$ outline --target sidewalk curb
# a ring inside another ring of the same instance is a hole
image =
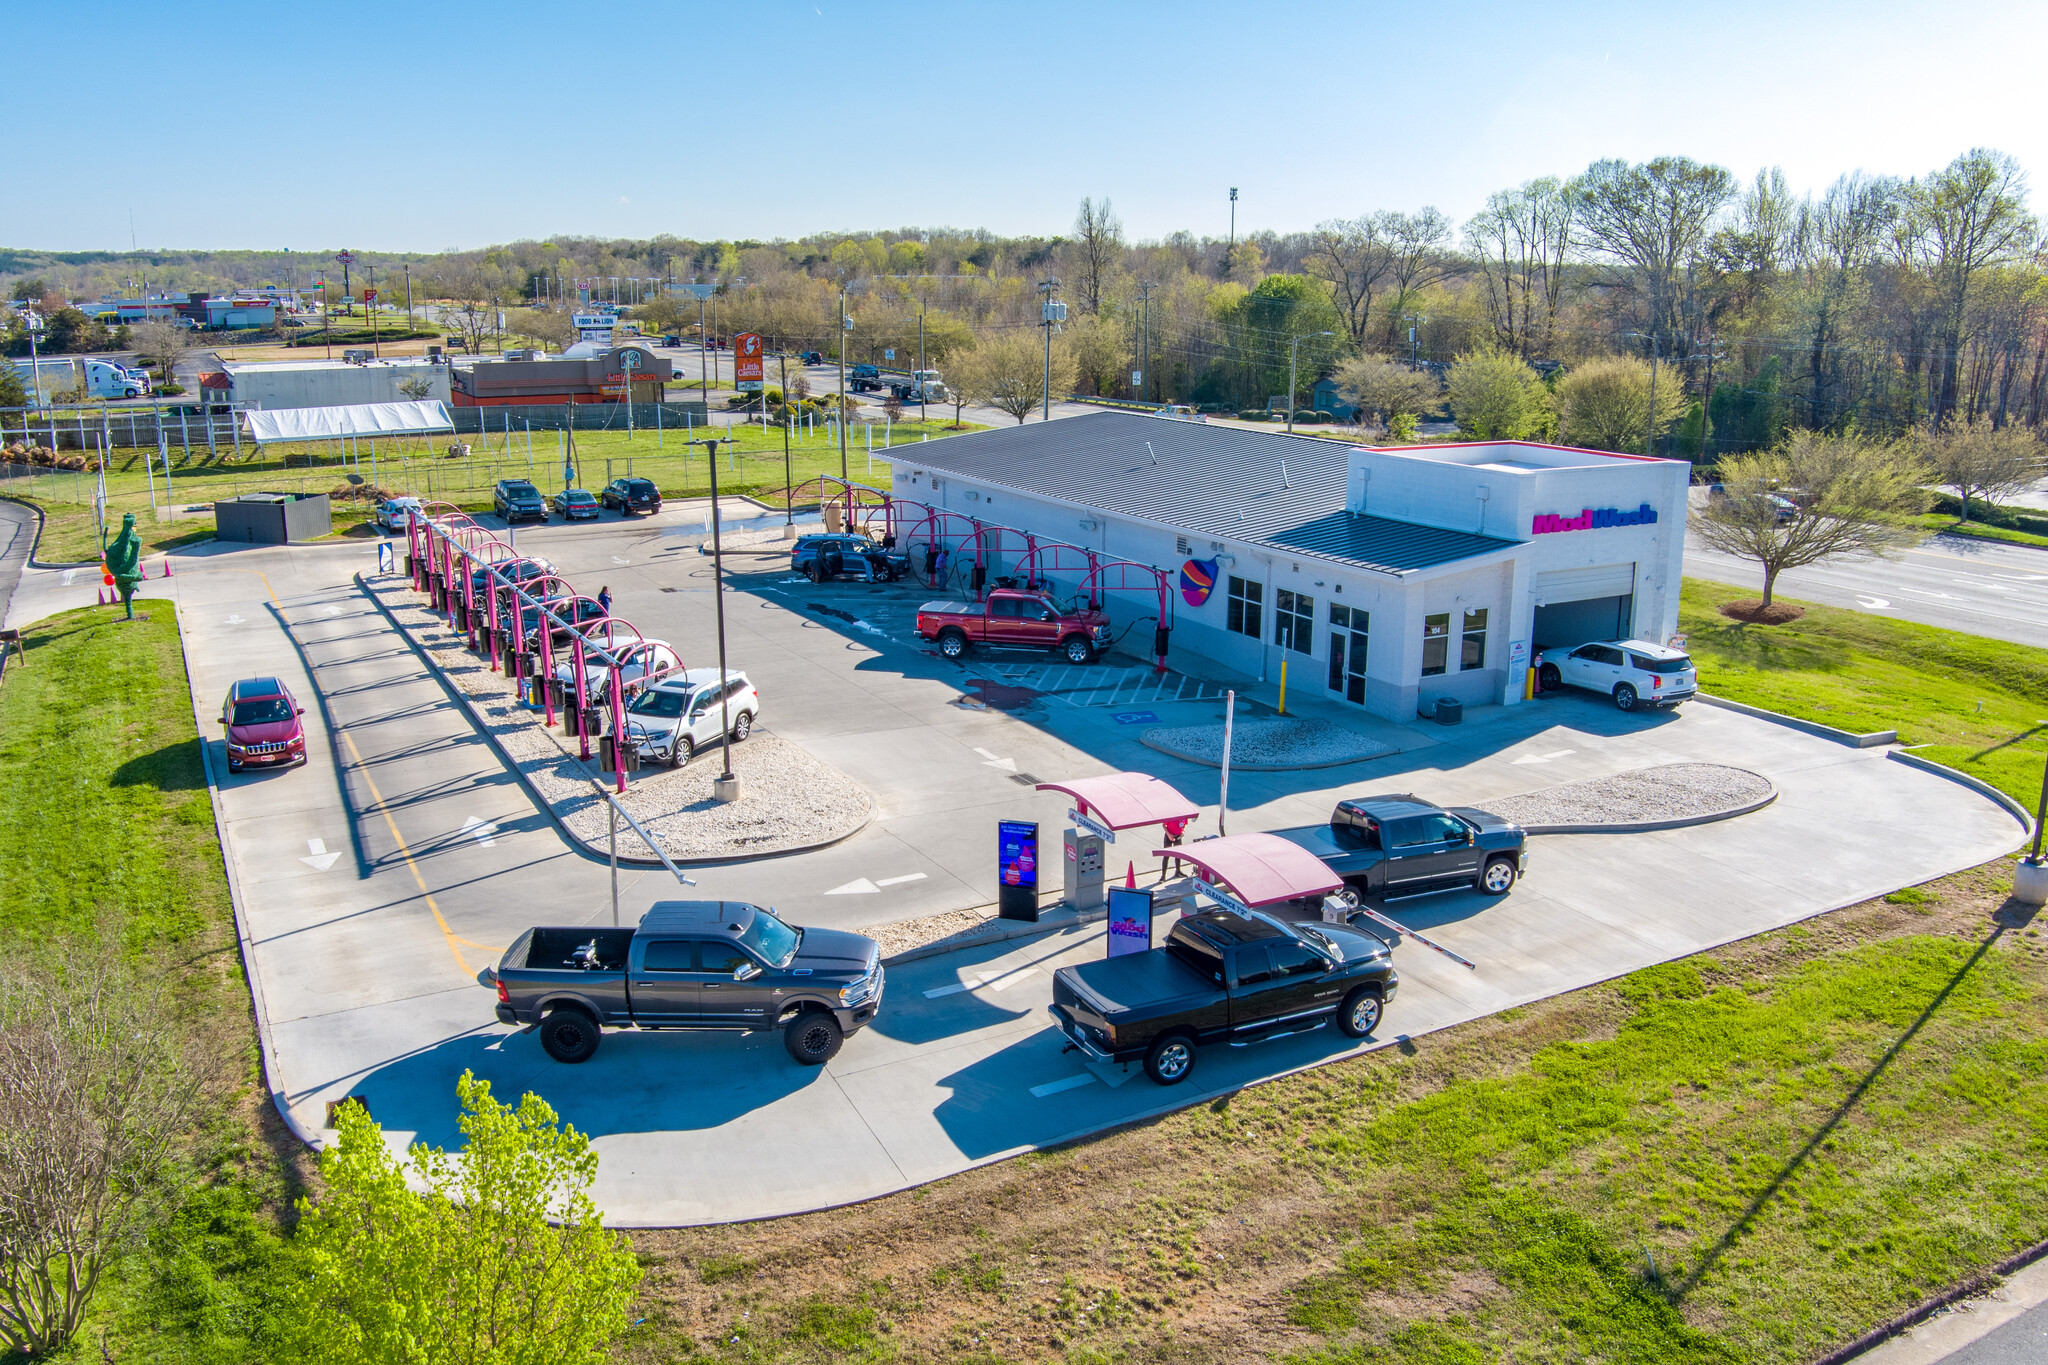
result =
[[[267,1006],[265,989],[247,917],[244,893],[229,853],[231,845],[225,826],[216,774],[211,759],[211,743],[198,727],[195,707],[195,727],[223,871],[229,888],[239,956],[248,988],[258,1038],[260,1063],[265,1087],[272,1104],[291,1133],[316,1152],[321,1146],[317,1133],[302,1127],[293,1115],[276,1069],[277,1045]],[[186,673],[188,697],[191,692],[191,668],[179,602],[169,603],[179,615],[179,640],[182,665]]]
[[[2030,837],[2034,830],[2033,814],[2007,793],[1971,775],[1903,750],[1893,749],[1886,753],[1886,758],[1949,779],[1974,790],[1995,802],[2018,820],[2025,836]]]
[[[1743,805],[1708,814],[1661,820],[1610,823],[1522,826],[1526,835],[1637,833],[1688,828],[1730,819],[1753,812],[1773,803],[1780,793],[1772,783],[1771,790],[1761,798]]]
[[[1958,1282],[1947,1289],[1922,1301],[1842,1346],[1811,1361],[1808,1365],[1843,1365],[1926,1320],[1943,1308],[1993,1289],[2007,1277],[2048,1255],[2048,1240],[2042,1240]]]
[[[46,526],[46,516],[42,508],[34,502],[9,494],[0,494],[0,499],[27,508],[36,515],[36,535],[25,563],[29,567],[41,569],[74,569],[94,567],[101,562],[93,560],[61,563],[43,562],[35,556],[40,546],[40,540]]]
[[[537,809],[545,813],[567,843],[589,858],[609,865],[610,853],[577,835],[535,785],[493,731],[483,724],[475,709],[473,699],[453,686],[424,648],[396,618],[359,569],[354,576],[356,584],[451,699],[456,703],[473,730],[489,744],[494,754],[512,772]],[[851,830],[822,841],[758,854],[715,858],[671,858],[676,867],[708,867],[759,862],[817,851],[845,841],[863,832],[875,818],[875,807],[871,796],[867,813]],[[622,868],[667,870],[660,858],[619,853],[617,861]],[[564,749],[565,757],[575,758]]]
[[[1694,699],[1703,704],[1780,724],[1854,748],[1872,748],[1898,743],[1896,730],[1861,733],[1852,732],[1704,693],[1697,692]]]

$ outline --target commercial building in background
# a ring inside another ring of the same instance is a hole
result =
[[[1000,525],[1167,571],[1176,579],[1171,644],[1267,680],[1288,663],[1290,696],[1305,688],[1391,719],[1409,718],[1446,696],[1468,705],[1520,701],[1527,669],[1539,648],[1629,637],[1665,642],[1677,631],[1689,463],[1531,443],[1499,442],[1372,448],[1308,437],[1105,412],[1049,423],[1029,423],[908,447],[893,464],[893,493],[954,517]],[[1107,595],[1119,630],[1157,609],[1151,594],[1121,591]],[[1067,559],[1051,575],[1057,593],[1074,591],[1081,575]],[[1009,573],[1018,554],[1005,544],[996,573]]]
[[[452,401],[455,407],[521,405],[584,404],[625,401],[629,381],[634,402],[663,402],[666,384],[672,377],[671,361],[643,345],[617,346],[586,355],[548,356],[538,352],[509,352],[501,357],[480,357],[457,362],[452,368]]]
[[[244,293],[222,297],[199,293],[152,295],[128,299],[106,298],[74,305],[82,311],[105,320],[110,325],[130,325],[146,321],[170,321],[183,318],[197,327],[216,330],[246,330],[272,327],[276,320],[281,297],[274,293]]]
[[[451,402],[450,366],[440,358],[396,357],[387,359],[343,360],[314,359],[258,362],[223,362],[221,369],[228,382],[228,398],[238,406],[268,410],[431,399]]]

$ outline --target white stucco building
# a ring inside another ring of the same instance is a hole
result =
[[[1287,662],[1290,690],[1311,688],[1380,715],[1403,719],[1447,695],[1469,704],[1519,701],[1528,664],[1538,648],[1620,638],[1667,641],[1677,627],[1689,463],[1521,442],[1367,448],[1328,440],[1108,412],[925,443],[894,457],[895,496],[1168,571],[1175,576],[1171,644],[1268,680]],[[1107,595],[1119,624],[1154,613],[1157,598],[1127,589]],[[1068,568],[1050,575],[1066,591],[1080,574]]]

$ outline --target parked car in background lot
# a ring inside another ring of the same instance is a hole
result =
[[[618,478],[606,485],[601,498],[602,506],[606,508],[616,507],[623,515],[635,512],[658,513],[662,506],[662,495],[652,481],[644,478]]]
[[[1539,653],[1539,683],[1545,692],[1569,686],[1609,695],[1621,711],[1632,711],[1641,706],[1673,708],[1694,697],[1698,683],[1694,663],[1680,650],[1636,640],[1589,643],[1575,648],[1548,649]]]
[[[547,506],[538,490],[528,479],[508,479],[499,481],[494,488],[494,511],[509,525],[519,520],[531,520],[546,523],[548,519]]]
[[[225,730],[228,768],[231,773],[241,772],[247,766],[274,766],[302,764],[307,760],[301,707],[283,683],[272,676],[240,680],[231,686],[222,707],[221,722]]]
[[[402,496],[387,500],[379,505],[373,517],[374,523],[387,532],[398,533],[405,531],[409,515],[421,511],[422,505],[420,498],[409,496]]]
[[[515,584],[531,578],[554,574],[557,568],[552,562],[538,558],[523,557],[493,564],[488,571],[480,566],[471,571],[471,584],[477,592],[482,593],[492,580],[492,571]]]
[[[563,515],[565,520],[598,519],[601,513],[601,505],[595,495],[584,489],[570,488],[555,494],[551,500],[553,510]]]
[[[745,741],[761,708],[759,692],[743,672],[729,670],[722,679],[717,668],[690,669],[651,684],[628,707],[629,734],[643,756],[679,768],[701,748],[718,744],[728,723],[733,741]]]

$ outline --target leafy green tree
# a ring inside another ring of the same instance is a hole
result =
[[[1579,366],[1559,381],[1555,392],[1562,439],[1569,444],[1599,450],[1645,453],[1645,439],[1652,431],[1662,435],[1684,412],[1688,403],[1675,374],[1666,371],[1655,386],[1655,412],[1653,417],[1650,365],[1634,358],[1612,357]]]
[[[1432,371],[1412,369],[1408,364],[1378,354],[1352,358],[1339,367],[1335,374],[1339,392],[1361,412],[1369,414],[1391,429],[1394,419],[1403,414],[1411,416],[1436,407],[1440,400],[1440,387]]]
[[[39,276],[33,276],[17,282],[11,295],[16,302],[30,302],[40,300],[51,291],[45,280]]]
[[[1534,369],[1513,352],[1488,346],[1459,357],[1450,370],[1448,380],[1450,406],[1460,426],[1466,432],[1482,439],[1523,440],[1541,426],[1547,395]]]
[[[28,401],[27,390],[19,372],[12,365],[0,366],[0,409],[25,407]]]
[[[335,1115],[340,1140],[319,1158],[327,1193],[316,1203],[300,1202],[302,1220],[295,1240],[306,1264],[288,1313],[298,1335],[293,1358],[319,1365],[597,1365],[607,1359],[607,1344],[627,1326],[626,1311],[642,1273],[625,1239],[605,1230],[587,1191],[599,1162],[586,1136],[561,1125],[545,1101],[528,1092],[515,1109],[494,1100],[487,1082],[465,1072],[458,1084],[466,1149],[458,1155],[415,1143],[405,1161],[393,1158],[378,1127],[358,1105],[346,1104]]]
[[[1267,276],[1239,302],[1233,319],[1239,355],[1246,358],[1247,397],[1257,402],[1284,390],[1289,379],[1291,340],[1301,336],[1295,382],[1305,389],[1333,368],[1344,353],[1348,324],[1335,306],[1326,285],[1306,275],[1276,274]]]

